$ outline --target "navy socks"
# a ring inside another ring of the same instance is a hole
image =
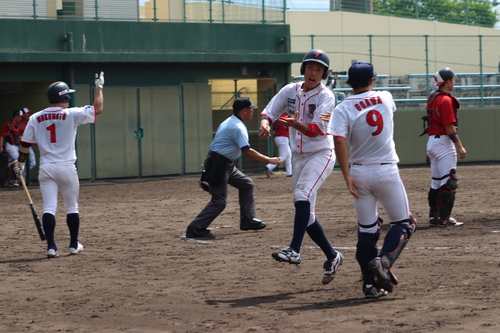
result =
[[[49,249],[53,249],[57,251],[57,249],[54,238],[54,232],[56,223],[55,216],[51,214],[47,213],[44,213],[42,217],[42,222],[46,237],[48,250]]]
[[[300,253],[300,249],[307,227],[310,215],[310,201],[296,201],[295,204],[295,209],[294,230],[292,240],[290,246],[296,252]]]
[[[320,223],[316,219],[315,222],[306,229],[308,234],[311,238],[323,251],[328,259],[331,260],[335,258],[337,254],[333,248],[328,240]]]
[[[70,247],[77,248],[78,239],[79,227],[80,222],[78,213],[70,213],[72,214],[67,214],[67,225],[69,229],[70,235]]]

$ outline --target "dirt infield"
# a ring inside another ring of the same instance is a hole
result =
[[[258,217],[269,223],[262,231],[239,231],[237,192],[231,188],[227,208],[211,226],[216,239],[209,241],[180,240],[187,225],[210,199],[198,186],[196,178],[179,178],[91,184],[82,184],[80,199],[81,223],[81,241],[86,248],[80,255],[70,256],[67,250],[69,239],[62,202],[57,217],[56,238],[61,256],[52,260],[45,257],[45,244],[39,240],[23,190],[1,190],[0,295],[0,332],[414,332],[500,332],[500,255],[500,196],[497,181],[500,177],[500,165],[459,166],[460,183],[453,216],[466,224],[462,227],[435,229],[427,226],[427,193],[431,172],[428,168],[401,169],[401,175],[406,186],[412,211],[421,224],[393,269],[401,283],[386,297],[374,300],[364,299],[361,289],[359,268],[355,259],[356,218],[352,201],[339,171],[335,170],[318,193],[317,216],[334,245],[345,257],[335,280],[329,285],[321,285],[323,254],[306,235],[302,252],[303,262],[297,266],[274,261],[270,253],[289,244],[292,232],[293,204],[289,179],[281,172],[268,179],[264,174],[251,174],[255,187]],[[38,187],[31,187],[31,193],[37,209],[42,212],[41,196]],[[389,226],[384,222],[382,237]]]

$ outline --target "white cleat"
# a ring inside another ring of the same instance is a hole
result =
[[[55,258],[59,256],[58,251],[57,251],[54,249],[49,249],[47,252],[47,257],[50,258]]]
[[[448,224],[451,226],[455,226],[455,227],[459,226],[463,226],[464,224],[463,222],[459,222],[454,218],[450,217],[448,220]]]
[[[301,258],[300,253],[295,252],[294,250],[289,247],[283,249],[279,252],[274,252],[272,253],[272,257],[276,260],[280,262],[287,262],[291,264],[296,264],[296,265],[300,264],[301,260]]]
[[[69,250],[69,251],[71,255],[74,255],[82,251],[83,251],[84,248],[83,245],[79,242],[78,241],[77,248],[70,247]]]
[[[323,266],[324,270],[324,276],[323,274],[322,284],[329,284],[334,279],[339,266],[342,264],[343,259],[343,255],[339,252],[337,250],[337,255],[335,259],[331,260],[327,260],[325,261]]]

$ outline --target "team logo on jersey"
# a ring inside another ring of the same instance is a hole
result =
[[[295,105],[296,103],[296,99],[292,98],[288,98],[288,104],[292,104]]]
[[[316,104],[308,104],[308,109],[307,118],[309,119],[313,119],[314,117],[314,113],[316,110]]]

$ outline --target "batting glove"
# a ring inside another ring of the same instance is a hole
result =
[[[99,75],[97,72],[95,75],[95,84],[96,88],[98,88],[103,89],[104,81],[105,83],[104,77],[104,73],[102,70]]]
[[[17,162],[18,166],[14,166],[13,169],[13,170],[17,177],[20,177],[22,174],[24,170],[25,164],[25,162]]]

